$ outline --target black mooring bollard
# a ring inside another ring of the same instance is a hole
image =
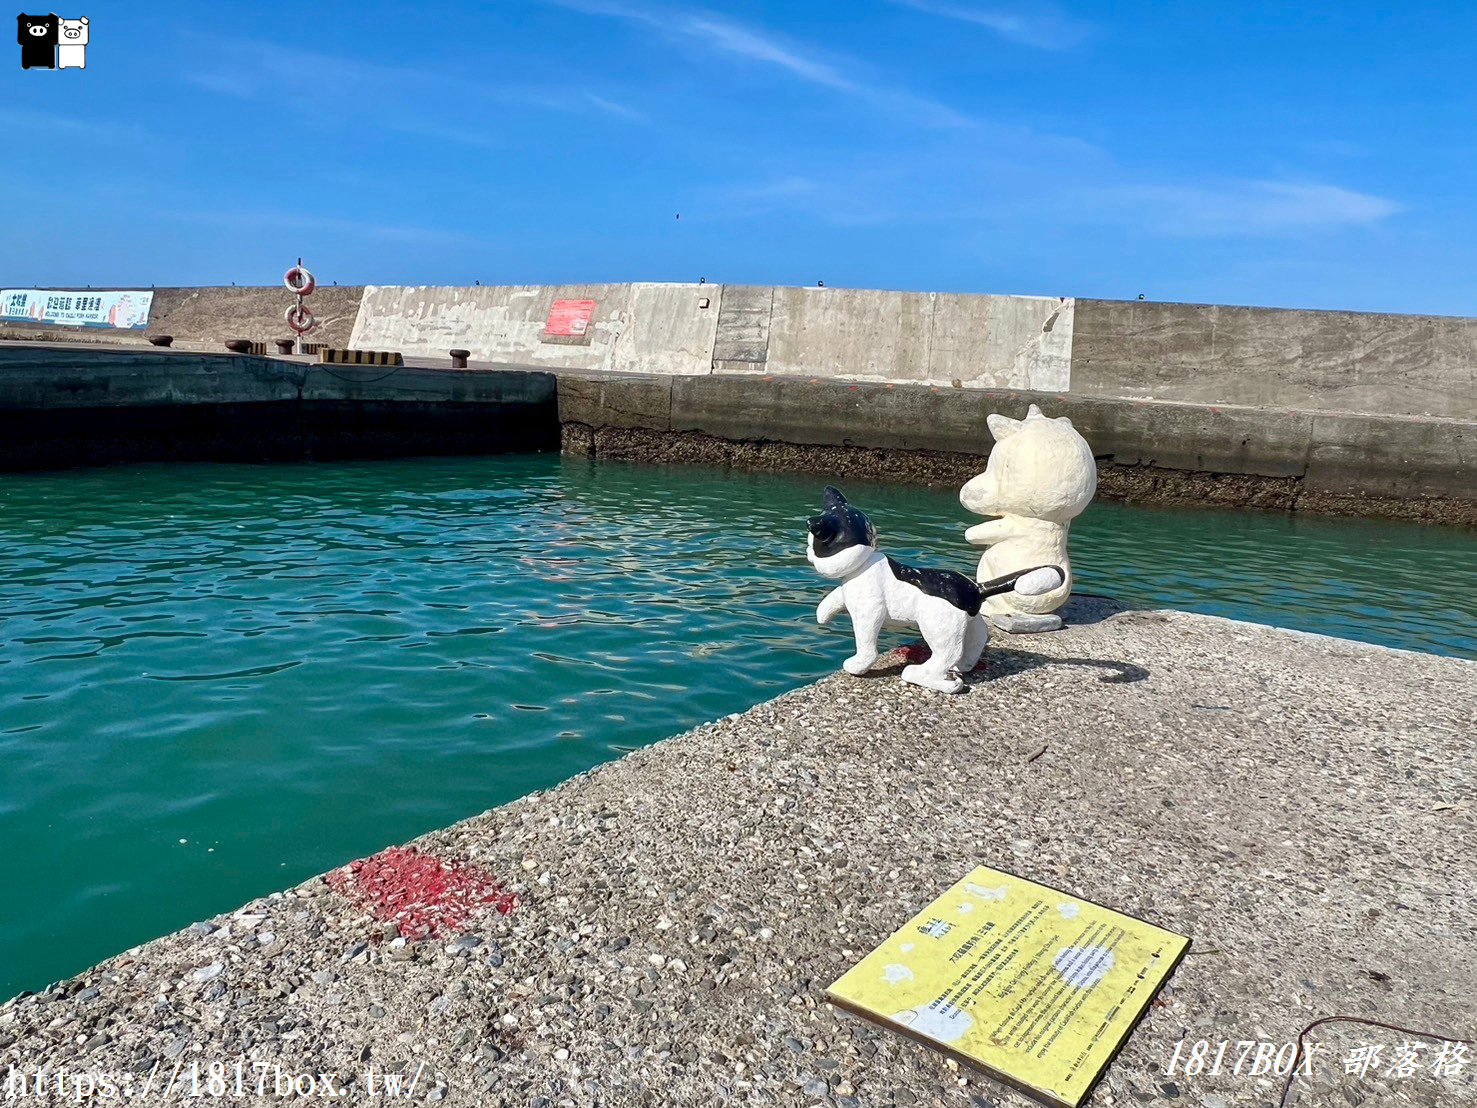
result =
[[[246,339],[233,339],[224,341],[224,345],[227,350],[236,353],[246,354],[251,352],[251,341]]]
[[[277,347],[279,355],[288,355],[293,354],[296,340],[288,338],[280,338],[272,341],[274,341]]]
[[[467,367],[470,351],[463,349],[454,349],[449,351],[451,359],[452,368],[465,369]]]
[[[169,335],[155,335],[148,338],[149,343],[158,347],[171,347],[173,340],[173,336]]]

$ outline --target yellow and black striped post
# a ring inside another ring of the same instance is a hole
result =
[[[325,348],[320,351],[321,363],[353,365],[403,366],[403,358],[401,352],[391,351],[371,351],[334,348]]]

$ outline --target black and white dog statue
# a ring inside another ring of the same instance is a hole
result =
[[[981,613],[984,597],[1014,591],[1027,595],[1049,592],[1063,584],[1066,575],[1055,565],[1019,571],[991,581],[977,582],[955,571],[916,568],[898,562],[876,550],[876,530],[866,515],[848,503],[838,488],[826,487],[823,513],[808,520],[807,559],[822,576],[843,581],[818,604],[817,619],[823,626],[844,609],[851,615],[857,652],[842,664],[847,672],[857,676],[869,670],[878,658],[878,637],[884,625],[917,625],[932,654],[926,662],[906,666],[901,675],[906,681],[945,693],[957,693],[965,687],[961,675],[975,668],[989,640],[989,624]]]

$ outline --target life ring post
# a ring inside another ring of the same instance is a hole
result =
[[[289,290],[300,296],[310,295],[316,289],[316,281],[312,273],[304,267],[300,263],[288,269],[284,275],[284,283]]]
[[[316,290],[316,281],[312,273],[304,265],[300,256],[295,264],[285,272],[283,280],[287,289],[296,295],[296,302],[287,309],[285,316],[287,324],[297,334],[296,345],[299,356],[303,353],[303,334],[312,329],[316,322],[311,312],[307,310],[304,304],[304,298]]]
[[[285,310],[284,317],[287,324],[299,337],[299,347],[301,347],[301,335],[309,331],[316,325],[316,321],[311,312],[299,304],[292,304]]]

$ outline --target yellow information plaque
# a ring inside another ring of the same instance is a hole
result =
[[[863,959],[827,991],[833,1003],[939,1049],[1047,1103],[1077,1108],[1110,1062],[1157,991],[1189,947],[1190,940],[1106,908],[987,867],[978,867]]]

